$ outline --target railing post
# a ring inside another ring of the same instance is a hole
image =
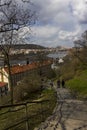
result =
[[[27,104],[26,102],[25,108],[26,120],[26,130],[29,130],[28,117]]]

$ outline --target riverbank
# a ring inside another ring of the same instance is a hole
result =
[[[38,53],[40,54],[31,53],[33,54],[29,53],[31,54],[19,54],[13,55],[9,57],[10,61],[10,65],[22,64],[21,65],[28,63],[27,62],[28,60],[29,63],[34,62],[40,60],[46,59],[45,60],[48,58],[47,55],[48,54],[44,54]],[[4,57],[0,59],[0,66],[4,66]],[[50,60],[50,57],[49,58]]]
[[[67,52],[65,51],[62,52],[52,53],[51,52],[49,53],[44,52],[46,53],[36,53],[22,54],[17,54],[10,56],[10,64],[13,64],[11,65],[16,64],[26,64],[26,62],[28,59],[30,63],[33,62],[37,61],[39,58],[41,60],[49,58],[49,59],[53,58],[53,59],[62,57],[60,58],[62,58],[66,56],[67,54]],[[4,64],[4,58],[3,56],[0,60],[0,66],[3,66]]]

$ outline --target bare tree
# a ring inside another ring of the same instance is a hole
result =
[[[75,47],[75,57],[76,55],[78,59],[85,65],[87,65],[87,31],[84,32],[84,34],[83,32],[81,36],[78,40],[74,41]]]
[[[13,88],[11,72],[10,57],[10,51],[13,45],[14,44],[18,42],[16,41],[20,40],[18,38],[18,30],[21,28],[23,28],[27,26],[29,29],[30,25],[31,25],[35,23],[35,12],[36,11],[32,10],[32,6],[30,2],[31,1],[25,0],[0,0],[0,47],[2,51],[2,52],[4,55],[5,64],[6,64],[8,68],[9,78],[8,76],[10,89],[11,97],[11,104],[13,104]]]

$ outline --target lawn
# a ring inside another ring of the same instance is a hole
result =
[[[76,73],[78,74],[74,77],[74,78],[68,81],[67,82],[66,86],[71,90],[72,94],[78,98],[78,99],[82,99],[86,100],[87,98],[87,70],[84,71]]]

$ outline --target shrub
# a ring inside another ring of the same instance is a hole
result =
[[[16,86],[14,90],[14,98],[16,101],[20,101],[24,100],[28,98],[32,98],[31,95],[32,97],[32,93],[34,93],[39,90],[40,90],[41,86],[41,77],[40,79],[39,75],[35,74],[33,74],[29,76],[24,78],[21,82],[21,83]]]
[[[54,70],[50,69],[48,72],[47,77],[49,79],[55,78],[56,76],[56,74]]]

